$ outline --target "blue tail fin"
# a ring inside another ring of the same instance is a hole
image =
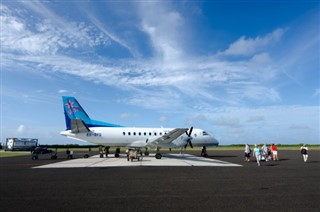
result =
[[[63,101],[63,104],[65,117],[66,125],[66,130],[70,130],[71,128],[71,120],[74,119],[81,119],[87,126],[88,127],[122,127],[122,126],[114,124],[99,121],[93,120],[91,119],[78,102],[74,97],[68,96],[64,96],[62,97]]]

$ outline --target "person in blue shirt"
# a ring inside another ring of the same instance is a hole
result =
[[[261,152],[261,151],[257,144],[255,144],[255,147],[253,151],[254,153],[254,155],[256,159],[258,166],[260,166]]]

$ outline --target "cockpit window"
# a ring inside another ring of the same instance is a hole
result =
[[[204,131],[203,130],[203,134],[202,132],[203,136],[209,135],[208,134],[208,133]]]

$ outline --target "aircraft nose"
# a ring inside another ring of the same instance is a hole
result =
[[[216,139],[212,137],[212,143],[216,146],[218,146],[219,145],[219,141]]]

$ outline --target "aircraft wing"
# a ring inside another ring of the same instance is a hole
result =
[[[160,144],[166,144],[170,143],[182,135],[187,132],[188,128],[177,128],[170,131],[170,132],[156,139],[151,141],[150,143],[154,145]]]
[[[83,120],[79,119],[71,119],[71,132],[74,133],[89,132],[90,132],[90,130],[84,122]]]
[[[137,140],[129,144],[128,147],[138,148],[145,147],[159,146],[171,143],[172,142],[176,139],[182,135],[187,132],[188,128],[177,128],[170,131],[170,132],[158,138],[154,138],[143,140]]]

